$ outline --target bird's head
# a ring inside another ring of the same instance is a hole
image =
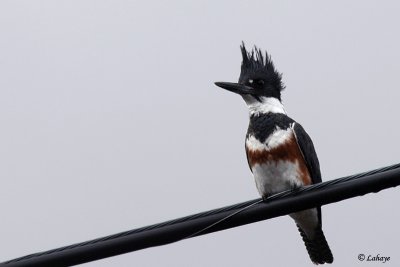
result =
[[[243,97],[247,104],[251,104],[255,102],[259,104],[272,99],[281,101],[281,91],[285,88],[281,80],[281,75],[275,68],[270,56],[266,51],[264,55],[260,49],[255,46],[251,51],[247,51],[243,42],[241,46],[242,58],[241,71],[238,83],[224,82],[216,82],[215,84],[220,87],[240,95]]]

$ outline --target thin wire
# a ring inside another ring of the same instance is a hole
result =
[[[262,202],[277,199],[289,195],[293,194],[295,192],[299,193],[304,191],[304,192],[326,187],[332,185],[346,182],[357,179],[377,173],[386,171],[400,167],[400,164],[396,164],[394,165],[388,166],[373,170],[337,179],[328,181],[324,183],[320,183],[312,186],[308,186],[299,188],[295,191],[291,190],[288,190],[274,194],[264,200],[265,199],[260,199],[259,201],[252,203],[242,208],[206,227],[186,237],[176,241],[176,242],[190,238],[194,237],[215,226],[223,222],[249,208],[253,207],[253,206]]]
[[[261,199],[251,204],[247,206],[246,206],[231,214],[223,218],[208,226],[178,241],[184,240],[198,235],[222,222],[230,218],[251,207],[264,201],[265,200]]]

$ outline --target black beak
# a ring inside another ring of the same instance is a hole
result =
[[[254,94],[255,92],[254,88],[241,84],[237,83],[223,82],[215,82],[215,85],[227,90],[241,95],[248,94]]]

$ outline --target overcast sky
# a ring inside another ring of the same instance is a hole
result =
[[[400,4],[395,1],[273,1],[161,1],[157,3],[146,1],[0,1],[0,8],[0,261],[58,247],[256,198],[258,194],[246,161],[244,139],[248,123],[248,112],[242,98],[214,86],[213,81],[236,81],[240,71],[241,57],[239,47],[242,40],[249,46],[256,44],[270,53],[287,87],[282,96],[288,114],[303,125],[313,139],[320,159],[323,181],[399,162],[399,136]],[[135,252],[87,264],[85,266],[313,266],[293,221],[286,216],[200,237],[169,245]],[[323,228],[335,258],[334,266],[381,266],[382,263],[358,263],[357,254],[391,256],[390,266],[400,266],[398,247],[400,239],[398,204],[400,200],[398,188],[376,193],[323,207]]]

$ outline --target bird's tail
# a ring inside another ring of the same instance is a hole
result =
[[[311,260],[314,264],[318,264],[331,263],[333,262],[333,256],[320,225],[315,229],[315,234],[312,239],[308,238],[308,237],[302,229],[297,225],[300,233],[304,242],[309,255]]]

